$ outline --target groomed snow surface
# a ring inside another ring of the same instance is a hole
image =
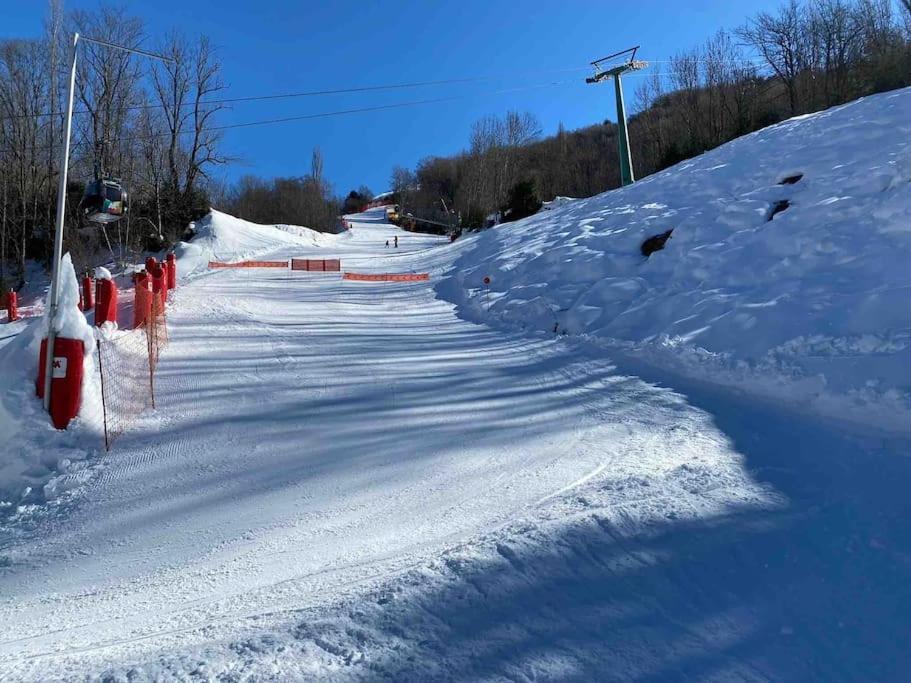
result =
[[[4,499],[0,508],[0,680],[907,680],[911,671],[911,518],[906,485],[911,479],[911,425],[905,417],[908,310],[897,298],[906,285],[908,158],[902,131],[909,93],[901,91],[771,128],[629,188],[584,201],[563,201],[539,216],[456,241],[404,233],[385,223],[381,209],[350,217],[354,229],[338,237],[287,226],[256,226],[213,211],[179,252],[182,281],[169,306],[170,344],[159,360],[158,409],[143,416],[106,457],[87,417],[63,435],[49,429],[33,396],[34,328],[0,350],[0,461]],[[431,273],[431,283],[350,282],[335,275],[267,269],[205,270],[208,259],[341,257],[343,271]],[[675,227],[666,249],[646,261],[637,253],[642,238]],[[835,136],[849,143],[838,160],[825,161]],[[782,197],[792,206],[766,223],[766,209]],[[848,417],[831,408],[850,398],[859,411]],[[892,420],[867,420],[863,411],[875,405]],[[844,196],[840,213],[818,198]],[[490,313],[481,277],[493,277]],[[775,183],[796,171],[805,175],[791,186]],[[787,364],[769,349],[795,348]],[[892,345],[855,343],[867,334]],[[790,393],[815,382],[816,393]],[[398,234],[400,249],[384,246]]]

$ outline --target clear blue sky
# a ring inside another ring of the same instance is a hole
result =
[[[611,87],[584,85],[588,61],[638,43],[644,58],[661,59],[703,41],[720,27],[733,28],[755,11],[777,7],[781,0],[660,0],[555,2],[551,0],[435,2],[431,0],[309,2],[296,0],[127,0],[121,4],[132,14],[142,17],[152,38],[176,26],[188,34],[207,33],[219,48],[231,96],[241,96],[481,76],[495,77],[491,82],[240,104],[221,116],[225,124],[457,95],[466,99],[444,103],[227,131],[223,148],[239,160],[224,172],[230,180],[248,172],[266,177],[302,175],[308,171],[311,149],[318,144],[324,152],[326,174],[339,194],[366,183],[375,193],[387,189],[390,169],[397,164],[413,167],[421,157],[454,153],[465,147],[472,121],[511,109],[534,112],[548,135],[561,121],[570,129],[614,117]],[[4,0],[0,6],[0,38],[39,35],[46,4],[38,0]],[[94,0],[64,0],[67,9],[96,7]],[[533,86],[566,80],[572,83],[538,89]],[[635,79],[628,79],[627,98],[632,100]],[[527,88],[506,94],[494,91],[511,88]]]

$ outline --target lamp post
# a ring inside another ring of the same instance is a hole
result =
[[[50,409],[54,351],[56,336],[54,325],[58,307],[59,291],[60,265],[62,258],[66,193],[76,75],[77,51],[80,39],[84,41],[110,48],[166,61],[174,61],[160,55],[99,40],[83,37],[78,33],[74,33],[71,55],[70,74],[64,135],[61,153],[60,167],[52,271],[48,302],[48,330],[45,362],[44,387],[44,406],[46,410]]]

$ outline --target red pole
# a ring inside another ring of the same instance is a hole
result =
[[[91,277],[85,276],[83,279],[83,310],[86,311],[90,310],[94,307],[93,288],[93,281]]]
[[[168,275],[168,289],[175,290],[177,286],[176,277],[176,257],[174,253],[170,253],[167,255]]]
[[[8,316],[8,322],[13,322],[20,319],[20,316],[18,312],[18,304],[17,293],[13,291],[10,291],[7,297],[6,305]]]
[[[134,286],[135,290],[134,309],[134,329],[142,326],[149,319],[151,312],[151,300],[150,279],[147,271],[141,271],[134,275]]]

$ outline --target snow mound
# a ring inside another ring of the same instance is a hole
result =
[[[554,203],[549,211],[468,238],[441,294],[457,301],[468,315],[487,318],[483,278],[491,276],[490,317],[542,330],[591,335],[604,344],[668,369],[807,407],[811,410],[884,428],[911,429],[911,271],[911,89],[903,89],[795,119],[759,131],[627,187],[583,200]],[[662,250],[643,258],[641,243],[672,228],[674,232]]]
[[[260,225],[212,209],[209,214],[193,226],[195,237],[189,242],[180,242],[176,248],[178,277],[184,278],[207,270],[209,261],[236,261],[256,258],[289,246],[314,247],[331,246],[336,239],[335,235],[318,232],[306,227],[283,225]]]

